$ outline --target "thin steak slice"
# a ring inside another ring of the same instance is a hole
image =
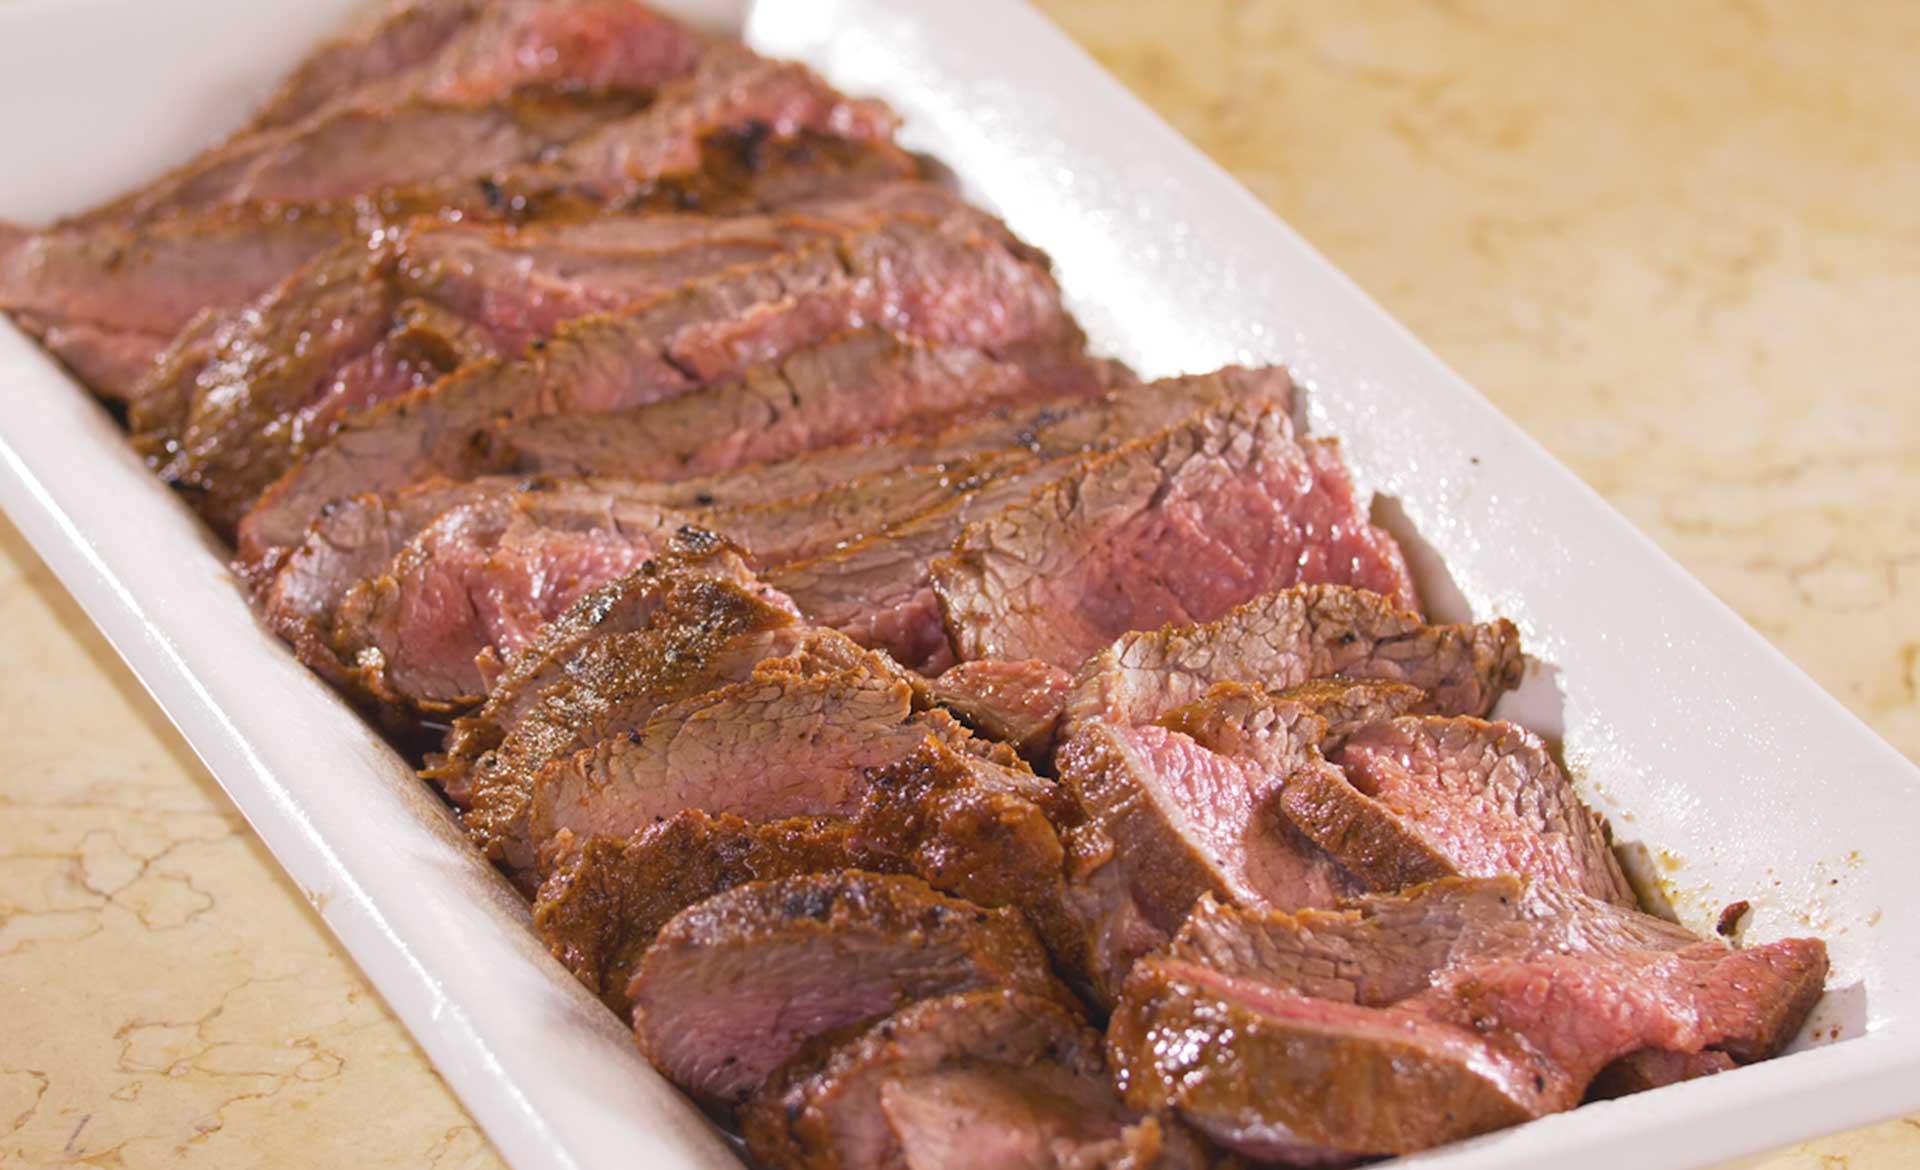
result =
[[[958,413],[1000,405],[1096,394],[1108,389],[1105,366],[1086,357],[1075,338],[998,356],[972,348],[926,345],[879,330],[860,330],[750,371],[732,383],[609,416],[544,416],[510,428],[502,441],[513,448],[518,470],[556,474],[620,475],[653,480],[682,480],[762,463],[903,429],[934,430]]]
[[[648,949],[631,987],[636,1035],[643,1050],[665,1076],[705,1106],[738,1107],[783,1063],[818,1038],[880,1019],[919,999],[998,987],[1072,1006],[1072,996],[1054,980],[1039,942],[1016,911],[987,909],[938,894],[915,878],[848,871],[742,885],[675,916]]]
[[[749,1151],[760,1165],[787,1170],[1058,1170],[1091,1166],[1170,1167],[1205,1165],[1192,1138],[1135,1115],[1121,1104],[1108,1077],[1098,1032],[1057,1003],[1011,991],[989,990],[931,999],[906,1007],[819,1058],[796,1060],[767,1083],[741,1114]]]
[[[1602,1069],[1649,1049],[1685,1055],[1719,1051],[1736,1061],[1762,1059],[1787,1043],[1819,995],[1827,966],[1823,947],[1811,940],[1790,940],[1737,952],[1658,920],[1558,888],[1508,879],[1436,882],[1399,897],[1370,897],[1338,912],[1258,913],[1203,902],[1165,957],[1146,960],[1135,971],[1109,1034],[1109,1053],[1136,1108],[1172,1109],[1215,1139],[1251,1157],[1282,1160],[1405,1153],[1575,1106]]]
[[[1329,677],[1276,692],[1238,682],[1215,683],[1200,699],[1162,715],[1156,722],[1185,734],[1215,751],[1240,754],[1261,749],[1261,731],[1288,721],[1285,711],[1290,704],[1306,708],[1326,724],[1316,746],[1322,754],[1335,750],[1359,729],[1399,717],[1426,704],[1428,695],[1417,688],[1397,683],[1356,682]]]
[[[989,907],[1011,907],[1025,911],[1051,943],[1059,920],[1061,849],[1046,809],[1055,801],[1051,783],[964,752],[938,731],[924,730],[919,746],[885,767],[867,771],[857,779],[859,794],[844,817],[803,816],[754,824],[736,814],[763,805],[739,784],[715,786],[695,797],[702,803],[625,838],[557,836],[548,849],[549,868],[536,901],[534,921],[556,956],[618,1013],[628,1014],[627,986],[639,958],[668,918],[682,909],[747,881],[845,869],[913,873],[940,891]]]
[[[333,247],[352,226],[351,216],[339,213],[238,208],[216,215],[151,224],[138,231],[114,227],[83,229],[58,227],[9,239],[0,234],[0,309],[62,361],[96,394],[114,401],[126,400],[171,340],[205,310],[239,306],[263,294],[292,271]]]
[[[1441,877],[1516,873],[1630,907],[1639,905],[1613,853],[1605,824],[1582,802],[1540,738],[1517,726],[1466,717],[1406,717],[1358,729],[1333,758],[1337,768],[1318,768],[1299,774],[1282,804],[1290,820],[1376,890],[1386,891]]]
[[[593,483],[565,482],[454,505],[423,527],[383,566],[345,591],[331,614],[331,661],[319,666],[371,700],[429,713],[465,710],[480,702],[499,662],[525,647],[540,628],[557,618],[585,593],[649,561],[690,518],[646,503],[628,500]]]
[[[629,313],[572,323],[541,349],[513,362],[476,362],[432,387],[401,396],[355,417],[267,492],[240,526],[240,553],[250,560],[297,540],[309,521],[329,502],[369,490],[387,490],[436,474],[467,479],[493,470],[511,451],[496,444],[502,428],[529,418],[558,414],[603,414],[656,402],[708,385],[869,322],[936,343],[996,349],[1025,340],[1077,333],[1043,264],[1025,249],[1014,250],[998,225],[956,203],[945,219],[888,218],[842,235],[832,247],[807,248],[731,271]]]
[[[1325,678],[1405,683],[1429,694],[1420,710],[1440,714],[1485,715],[1504,691],[1517,684],[1524,664],[1515,627],[1504,619],[1484,624],[1426,626],[1416,614],[1376,593],[1348,586],[1296,587],[1253,599],[1211,622],[1124,635],[1082,665],[1066,706],[1065,730],[1096,718],[1122,724],[1147,723],[1201,697],[1213,684],[1233,680],[1278,690]]]
[[[1291,909],[1329,905],[1361,889],[1349,874],[1280,815],[1279,804],[1292,767],[1309,763],[1325,724],[1304,707],[1295,707],[1290,722],[1265,729],[1274,741],[1262,755],[1218,753],[1178,731],[1159,726],[1121,727],[1097,721],[1078,730],[1056,753],[1055,770],[1083,817],[1068,833],[1068,880],[1073,913],[1083,934],[1088,980],[1101,1000],[1111,1003],[1134,960],[1166,942],[1201,895],[1214,894],[1239,904]]]
[[[1373,589],[1413,607],[1413,587],[1396,543],[1368,521],[1335,448],[1325,442],[1297,443],[1285,411],[1245,404],[1215,409],[1158,435],[1129,444],[1018,504],[972,525],[933,569],[934,589],[959,658],[1038,659],[1069,670],[1128,631],[1215,620],[1251,598],[1296,584],[1350,584]]]

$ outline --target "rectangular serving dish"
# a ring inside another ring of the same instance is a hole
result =
[[[1817,932],[1833,947],[1831,991],[1789,1057],[1556,1117],[1396,1163],[1413,1168],[1686,1169],[1920,1108],[1919,872],[1905,839],[1920,823],[1920,772],[1823,692],[1460,379],[1246,192],[1019,0],[759,0],[684,0],[660,5],[815,66],[844,90],[887,98],[904,117],[906,141],[948,163],[972,196],[1054,257],[1064,289],[1097,347],[1152,377],[1233,362],[1285,361],[1300,375],[1312,430],[1341,437],[1358,475],[1409,547],[1436,617],[1508,615],[1533,656],[1527,684],[1500,711],[1560,737],[1584,793],[1628,837],[1685,859],[1672,884],[1682,918],[1705,929],[1723,901],[1753,899],[1752,939]],[[376,735],[260,627],[201,525],[132,455],[109,416],[22,335],[0,322],[0,502],[151,692],[516,1168],[736,1167],[727,1140],[644,1064],[625,1029],[541,951],[519,899],[469,848],[448,814]],[[357,7],[358,0],[263,6],[250,0],[16,0],[0,8],[0,132],[23,164],[0,173],[0,217],[32,222],[84,207],[141,182],[232,128],[296,58]]]

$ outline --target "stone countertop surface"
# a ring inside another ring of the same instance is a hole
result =
[[[1090,50],[1845,703],[1911,757],[1920,758],[1920,159],[1920,7],[1891,0],[1831,6],[1750,0],[1610,4],[1377,0],[1343,5],[1251,0],[1041,0]],[[498,1156],[154,706],[13,530],[0,524],[0,1166],[489,1168]],[[1920,1164],[1920,1116],[1747,1161],[1746,1170],[1893,1170]]]

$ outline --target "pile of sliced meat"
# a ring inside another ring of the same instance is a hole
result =
[[[1301,432],[1285,370],[1236,368],[1150,382],[1090,352],[1043,255],[895,145],[889,110],[626,0],[410,0],[308,58],[247,128],[132,195],[39,231],[0,228],[0,307],[124,417],[138,450],[223,539],[266,624],[404,745],[436,742],[423,767],[487,857],[533,901],[534,926],[563,966],[631,1026],[660,1073],[737,1131],[765,1167],[1079,1170],[1236,1164],[1337,1165],[1414,1150],[1771,1056],[1794,1036],[1823,987],[1825,950],[1810,939],[1734,948],[1643,912],[1599,820],[1539,736],[1490,716],[1524,669],[1513,625],[1428,621],[1396,539],[1375,525],[1334,440]]]

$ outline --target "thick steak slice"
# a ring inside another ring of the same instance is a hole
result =
[[[1043,761],[1051,755],[1058,723],[1074,679],[1070,673],[1046,663],[1033,660],[1016,661],[980,660],[956,664],[930,683],[930,697],[983,735],[1008,744],[1030,761]]]
[[[643,502],[631,501],[591,483],[572,482],[453,506],[429,523],[376,572],[348,588],[333,611],[331,637],[334,662],[321,667],[375,701],[432,713],[465,710],[480,702],[499,663],[527,645],[535,633],[595,587],[629,573],[654,556],[690,518]]]
[[[559,414],[603,414],[663,400],[738,375],[755,363],[775,361],[845,330],[873,322],[910,337],[993,350],[1027,340],[1075,333],[1048,272],[1029,253],[1006,247],[1001,229],[957,204],[946,219],[888,218],[845,234],[832,246],[783,253],[768,263],[740,268],[623,315],[572,323],[541,349],[516,362],[476,362],[430,388],[402,396],[356,417],[268,491],[240,527],[240,551],[248,560],[293,542],[326,503],[365,491],[387,490],[436,474],[468,479],[494,469],[511,451],[496,444],[502,429],[529,418]]]
[[[1061,1170],[1068,1167],[1201,1165],[1183,1133],[1164,1151],[1160,1124],[1142,1120],[1122,1106],[1108,1078],[1099,1035],[1076,1014],[1051,1001],[997,989],[931,999],[907,1007],[820,1058],[796,1061],[768,1083],[741,1114],[749,1150],[760,1164],[784,1170]]]
[[[1044,950],[1016,911],[990,910],[936,893],[917,879],[851,871],[743,885],[681,913],[664,928],[648,950],[631,987],[637,1039],[661,1073],[704,1105],[736,1108],[780,1066],[814,1039],[880,1019],[919,999],[1000,987],[1071,1005],[1071,996],[1051,975]]]
[[[1259,913],[1203,902],[1165,957],[1146,960],[1136,970],[1109,1034],[1109,1052],[1136,1107],[1169,1108],[1247,1156],[1405,1153],[1576,1105],[1600,1071],[1653,1049],[1678,1059],[1716,1051],[1737,1062],[1770,1056],[1790,1039],[1819,995],[1826,969],[1824,949],[1812,940],[1789,940],[1739,952],[1644,915],[1552,886],[1507,879],[1441,881],[1398,897],[1370,897],[1336,912]],[[1698,1073],[1723,1064],[1708,1056],[1685,1062]]]
[[[680,480],[778,460],[820,448],[859,441],[900,429],[932,430],[958,413],[1003,403],[1095,394],[1107,389],[1105,366],[1087,358],[1074,338],[998,357],[977,349],[922,344],[878,330],[862,330],[800,352],[779,363],[758,367],[731,383],[611,416],[556,416],[536,418],[510,429],[504,440],[514,448],[519,470],[555,474],[621,475],[654,480]]]
[[[747,881],[845,869],[912,873],[941,891],[987,906],[1025,910],[1051,944],[1059,933],[1061,849],[1046,810],[1057,801],[1051,783],[957,749],[949,736],[926,730],[919,745],[896,762],[859,776],[859,798],[846,818],[800,817],[754,825],[734,814],[757,803],[753,793],[717,788],[700,799],[737,800],[736,806],[683,811],[628,838],[558,836],[548,851],[551,865],[536,902],[535,922],[557,957],[620,1014],[628,1013],[627,986],[639,957],[667,919],[680,910]]]
[[[0,309],[65,363],[95,393],[115,401],[126,399],[169,343],[203,311],[237,307],[263,294],[294,270],[334,246],[351,227],[351,217],[331,212],[307,213],[239,207],[222,214],[151,224],[136,232],[116,227],[93,229],[59,227],[0,241]]]
[[[1274,759],[1289,753],[1302,765],[1312,760],[1324,723],[1300,707],[1291,725],[1272,729],[1280,740],[1263,758],[1214,752],[1181,733],[1157,726],[1127,728],[1096,722],[1077,731],[1056,753],[1055,770],[1085,818],[1068,833],[1068,876],[1072,908],[1084,935],[1090,982],[1101,999],[1111,1003],[1134,960],[1169,939],[1200,896],[1211,893],[1245,905],[1290,908],[1331,905],[1360,888],[1343,869],[1281,817],[1278,806],[1289,775],[1288,763]]]
[[[687,583],[700,578],[723,582],[790,616],[798,616],[789,601],[758,583],[737,548],[713,534],[691,526],[675,534],[664,553],[632,574],[608,583],[581,598],[568,612],[541,629],[530,646],[511,658],[490,685],[488,701],[474,713],[453,720],[442,756],[431,758],[424,775],[437,782],[456,804],[466,805],[472,768],[484,754],[500,746],[508,733],[539,701],[548,688],[571,677],[598,657],[587,652],[600,640],[647,628],[659,606]]]
[[[1201,697],[1215,682],[1238,681],[1278,690],[1323,678],[1404,683],[1428,692],[1423,711],[1484,716],[1501,693],[1518,683],[1523,666],[1517,630],[1505,619],[1486,624],[1426,626],[1416,614],[1375,593],[1359,588],[1321,586],[1289,589],[1252,600],[1213,622],[1124,635],[1083,665],[1067,704],[1066,729],[1096,717],[1123,724],[1147,723]]]
[[[927,738],[926,726],[914,718],[912,688],[866,672],[803,675],[762,665],[746,680],[662,708],[643,726],[623,736],[603,740],[545,768],[535,781],[530,825],[534,841],[544,843],[563,831],[582,838],[604,835],[624,838],[690,808],[730,813],[758,822],[801,816],[849,816],[859,807],[863,770],[893,763]]]
[[[1072,670],[1121,634],[1170,624],[1213,621],[1255,596],[1297,584],[1349,584],[1374,589],[1412,607],[1413,587],[1396,543],[1369,523],[1335,448],[1323,442],[1300,445],[1284,410],[1245,404],[1212,410],[1156,436],[1129,444],[1011,507],[972,525],[934,568],[934,588],[959,658],[1034,659]]]
[[[1407,717],[1359,729],[1333,758],[1340,767],[1305,770],[1291,783],[1282,806],[1291,821],[1375,889],[1385,891],[1444,876],[1491,876],[1512,872],[1627,906],[1639,905],[1613,854],[1606,826],[1582,802],[1539,738],[1515,725],[1462,717]]]
[[[490,100],[526,86],[561,85],[590,90],[648,90],[691,70],[704,45],[694,31],[632,0],[505,0],[486,4],[470,0],[402,0],[376,25],[325,45],[307,58],[254,118],[255,128],[300,121],[320,110],[341,104],[386,105],[414,97],[470,102]]]

